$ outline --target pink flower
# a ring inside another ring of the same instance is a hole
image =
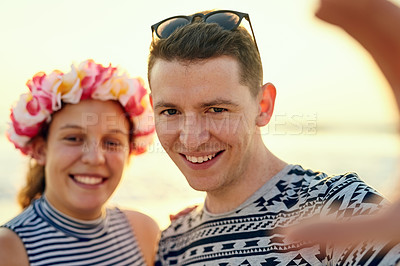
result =
[[[146,90],[141,83],[142,82],[137,81],[137,83],[136,90],[134,91],[129,99],[125,105],[125,109],[130,116],[137,116],[144,112],[144,106],[142,105],[142,101],[143,97],[147,94]]]
[[[134,136],[134,141],[131,145],[131,152],[136,155],[138,155],[144,153],[147,149],[149,145],[151,145],[154,140],[154,131],[154,127],[153,130],[148,132],[145,134],[139,136],[137,135]]]
[[[32,95],[32,99],[28,102],[27,107],[28,112],[32,115],[36,115],[40,110],[44,109],[49,112],[53,112],[53,99],[54,91],[56,91],[61,82],[60,80],[61,72],[56,70],[47,76],[44,72],[40,72],[34,75],[32,79],[28,81],[26,85],[28,86],[30,90]]]
[[[14,113],[12,110],[10,117],[16,134],[20,135],[21,136],[32,137],[36,136],[39,132],[44,120],[38,123],[31,125],[28,126],[21,123],[19,123],[17,119],[15,119]]]
[[[31,138],[30,137],[18,135],[15,131],[15,130],[12,124],[9,124],[9,127],[6,133],[7,138],[12,142],[17,149],[20,149],[23,154],[29,154],[30,150],[30,148],[28,144]]]
[[[140,115],[132,117],[135,125],[135,129],[134,134],[135,138],[150,135],[155,131],[154,120],[154,114],[150,105],[148,97],[144,97],[141,102],[141,106],[142,105],[144,109],[142,113]]]
[[[33,96],[32,100],[29,101],[26,106],[28,112],[32,115],[36,115],[40,110],[40,106],[39,102],[38,97]]]
[[[31,93],[27,93],[21,95],[17,105],[12,108],[12,113],[11,114],[13,122],[17,123],[17,120],[19,125],[17,128],[30,128],[35,126],[35,125],[44,121],[49,117],[52,112],[51,108],[48,108],[48,98],[35,95],[34,97]],[[51,101],[50,104],[51,107]]]
[[[26,103],[26,108],[30,115],[34,116],[38,114],[43,108],[49,112],[53,111],[52,110],[52,103],[51,94],[43,93],[37,93],[36,95],[32,95],[32,99]]]
[[[33,137],[37,135],[43,123],[50,119],[50,116],[53,111],[53,91],[56,91],[61,82],[60,77],[61,72],[57,71],[53,71],[50,75],[47,75],[42,72],[37,73],[32,79],[26,83],[30,90],[30,93],[22,94],[16,106],[12,108],[10,117],[16,134],[21,135],[19,136]]]
[[[78,70],[78,74],[81,80],[81,86],[83,90],[82,97],[81,95],[81,100],[88,99],[86,98],[91,98],[93,93],[97,87],[101,85],[111,78],[116,68],[111,67],[111,65],[104,67],[100,64],[96,64],[93,60],[87,60],[79,65]]]
[[[37,91],[40,90],[41,90],[41,85],[43,81],[43,80],[46,76],[47,75],[43,72],[37,72],[39,73],[35,74],[31,80],[28,80],[28,82],[26,84],[32,93]]]

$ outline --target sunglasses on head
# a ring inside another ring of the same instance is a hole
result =
[[[169,37],[173,32],[179,28],[194,22],[196,18],[200,18],[203,22],[208,23],[216,23],[221,27],[226,30],[233,30],[237,29],[241,22],[244,17],[249,23],[252,33],[254,42],[258,51],[258,48],[250,19],[248,14],[240,12],[229,10],[218,10],[206,14],[198,13],[194,14],[190,16],[174,16],[163,20],[151,26],[152,32],[153,34],[156,33],[157,37],[161,39],[165,39]]]

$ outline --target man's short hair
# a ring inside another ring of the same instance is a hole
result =
[[[175,60],[187,62],[193,62],[225,55],[230,56],[238,60],[240,72],[240,83],[249,87],[253,96],[257,96],[262,85],[263,73],[260,56],[256,46],[249,32],[244,27],[239,27],[234,30],[225,30],[218,25],[213,23],[205,23],[201,21],[196,21],[193,23],[185,26],[178,29],[165,39],[153,39],[150,49],[150,53],[148,63],[148,78],[150,84],[150,79],[151,71],[157,59],[162,59],[167,61],[171,61]]]

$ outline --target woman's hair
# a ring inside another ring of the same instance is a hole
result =
[[[30,205],[33,201],[41,197],[45,190],[45,166],[40,164],[34,159],[30,157],[25,183],[18,193],[17,199],[18,203],[23,210]],[[129,137],[130,149],[132,149],[134,144],[134,131],[135,133],[134,125],[128,113],[124,111],[124,114],[128,122],[129,126]],[[45,124],[41,129],[40,133],[31,141],[33,142],[40,138],[46,141],[48,136],[51,122]],[[119,103],[122,109],[124,110],[123,106]]]
[[[20,206],[24,209],[30,205],[32,201],[39,198],[44,193],[45,187],[45,166],[38,163],[35,159],[31,157],[29,161],[25,184],[18,193],[17,200]],[[37,136],[29,142],[35,142],[40,138],[47,142],[48,131],[50,127],[50,123],[44,124]]]
[[[44,166],[39,164],[33,159],[31,159],[26,177],[26,182],[23,188],[19,191],[17,199],[20,206],[24,209],[30,205],[32,201],[38,198],[43,194],[45,187],[45,175]]]

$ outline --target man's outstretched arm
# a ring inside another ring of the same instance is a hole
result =
[[[315,15],[322,20],[335,25],[343,29],[363,46],[371,55],[385,76],[393,91],[399,112],[400,112],[400,7],[386,0],[320,0],[320,6]],[[290,236],[297,239],[340,244],[345,244],[356,241],[364,241],[372,239],[377,239],[395,241],[400,241],[400,200],[398,200],[388,209],[381,214],[357,219],[351,222],[344,223],[334,222],[322,222],[320,221],[304,225],[290,232]]]
[[[320,5],[316,13],[318,18],[341,28],[357,41],[369,52],[383,73],[394,93],[399,111],[400,111],[400,7],[389,1],[385,0],[320,0]]]

